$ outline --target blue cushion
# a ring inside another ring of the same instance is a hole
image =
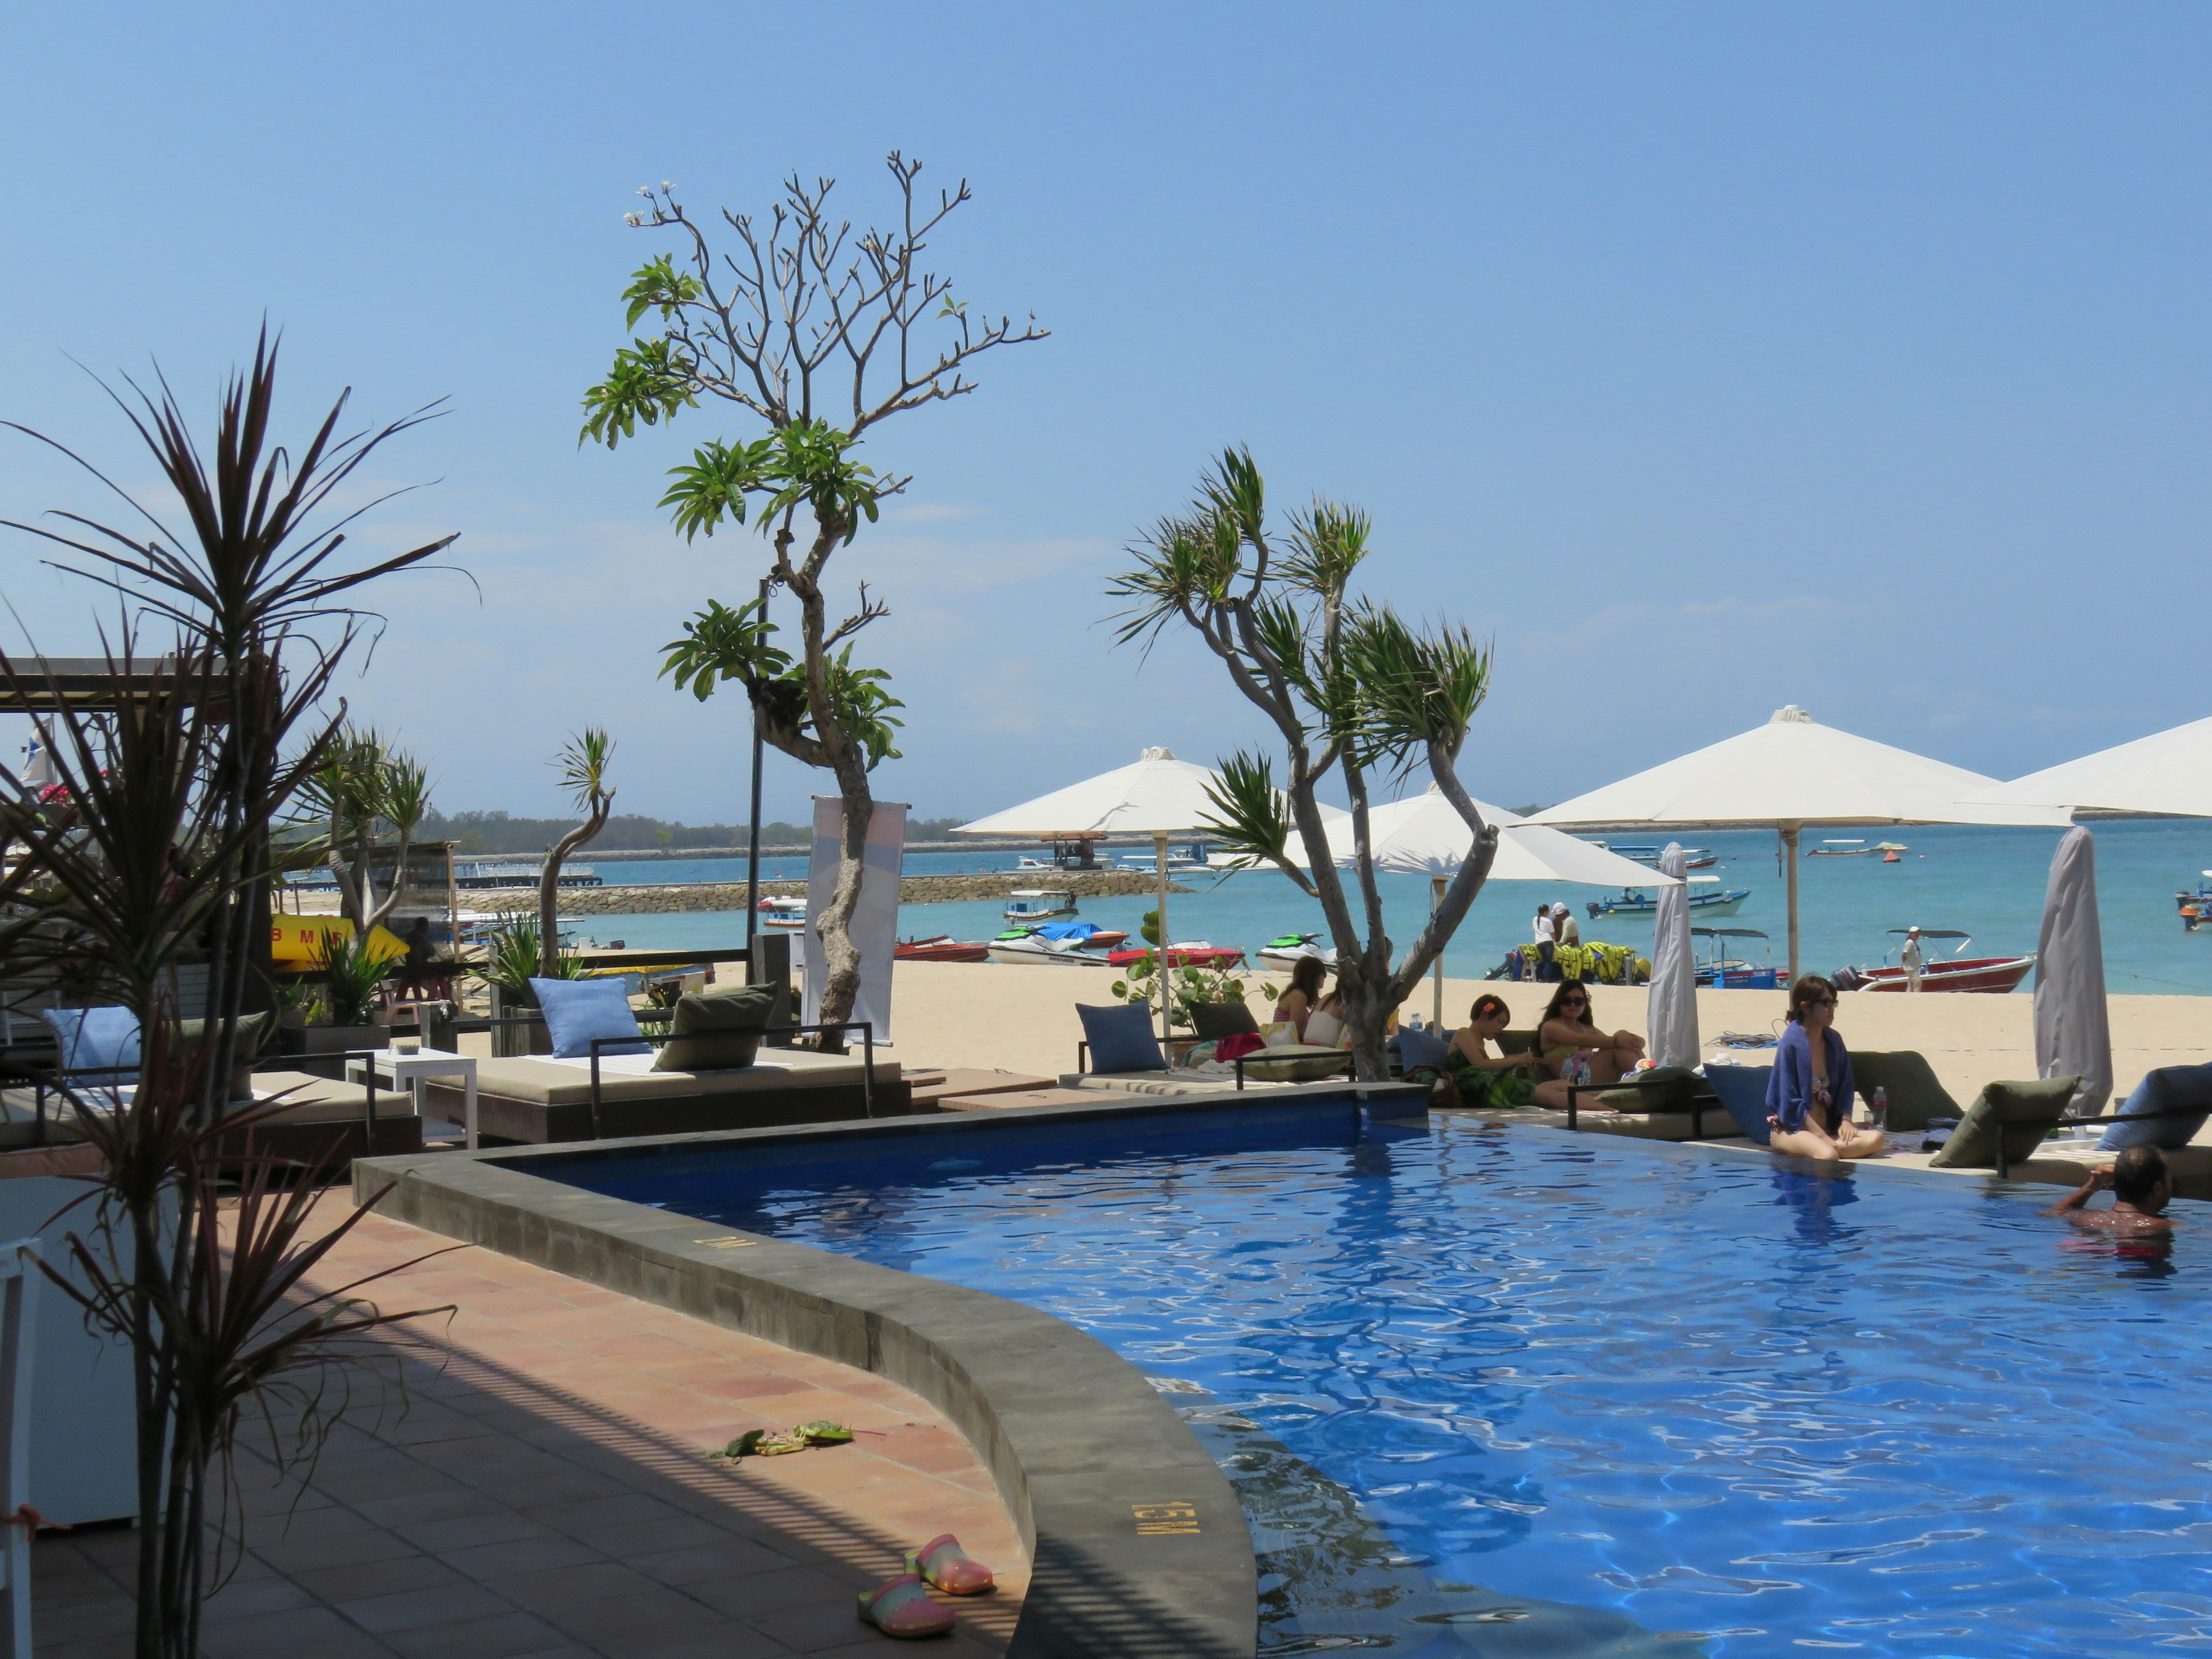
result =
[[[626,997],[623,980],[566,980],[532,978],[530,981],[550,1036],[555,1058],[587,1057],[594,1038],[641,1038],[640,1028]],[[602,1054],[648,1052],[649,1045],[640,1040],[600,1049]]]
[[[1450,1034],[1431,1030],[1401,1027],[1395,1040],[1402,1069],[1408,1072],[1420,1067],[1443,1068],[1449,1062]]]
[[[81,1076],[92,1085],[130,1085],[141,1061],[141,1030],[136,1012],[124,1006],[105,1006],[88,1008],[54,1008],[42,1011],[42,1018],[54,1032],[59,1048],[61,1070],[72,1079]]]
[[[2121,1115],[2143,1111],[2184,1109],[2190,1115],[2112,1124],[2099,1142],[2100,1150],[2120,1150],[2136,1146],[2149,1146],[2168,1150],[2186,1146],[2212,1113],[2212,1065],[2166,1066],[2148,1073],[2121,1109]]]
[[[1760,1145],[1770,1144],[1770,1109],[1765,1098],[1773,1066],[1707,1064],[1705,1073],[1706,1082],[1744,1133]]]
[[[1152,1012],[1143,1003],[1101,1007],[1077,1006],[1089,1045],[1091,1071],[1100,1073],[1162,1071],[1168,1068],[1152,1027]]]

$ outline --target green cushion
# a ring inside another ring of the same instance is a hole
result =
[[[1249,1079],[1284,1083],[1304,1082],[1346,1075],[1350,1059],[1347,1050],[1296,1043],[1263,1048],[1245,1055],[1244,1075]]]
[[[235,1102],[252,1098],[251,1070],[276,1027],[275,1012],[265,1011],[240,1017],[237,1023],[233,1068],[227,1097]],[[173,1040],[185,1052],[197,1052],[207,1040],[209,1022],[200,1018],[173,1023]]]
[[[1960,1117],[1960,1109],[1936,1076],[1925,1057],[1915,1051],[1854,1051],[1850,1054],[1856,1095],[1861,1101],[1870,1101],[1877,1085],[1887,1091],[1887,1126],[1891,1130],[1923,1131],[1934,1117]]]
[[[753,1064],[776,996],[773,987],[754,986],[681,996],[677,1003],[671,1026],[671,1040],[659,1048],[652,1070],[695,1073],[744,1068]]]
[[[1701,1079],[1690,1069],[1679,1066],[1659,1066],[1639,1075],[1644,1080],[1640,1086],[1608,1089],[1595,1094],[1583,1094],[1577,1097],[1578,1109],[1598,1108],[1630,1112],[1686,1111],[1692,1093]]]
[[[1500,1034],[1496,1042],[1500,1054],[1509,1055],[1526,1054],[1533,1051],[1536,1033],[1532,1030],[1507,1030]]]
[[[2075,1077],[2020,1082],[1997,1082],[1986,1085],[1942,1148],[1929,1159],[1932,1168],[1994,1168],[2000,1128],[2008,1164],[2027,1162],[2039,1151],[2050,1126],[2066,1111],[2080,1080]]]

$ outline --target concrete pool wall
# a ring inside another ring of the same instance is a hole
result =
[[[1425,1092],[1417,1086],[1332,1083],[1206,1097],[1127,1098],[1097,1106],[1055,1106],[465,1153],[446,1152],[356,1161],[352,1179],[357,1200],[382,1193],[378,1212],[752,1335],[884,1376],[930,1401],[959,1428],[992,1474],[1031,1556],[1032,1580],[1008,1653],[1026,1659],[1081,1653],[1111,1659],[1251,1659],[1257,1644],[1257,1589],[1253,1541],[1230,1483],[1175,1412],[1130,1364],[1057,1317],[1003,1297],[589,1192],[549,1177],[561,1164],[756,1148],[842,1150],[842,1143],[942,1136],[1229,1110],[1255,1115],[1358,1109],[1384,1120],[1425,1115]]]

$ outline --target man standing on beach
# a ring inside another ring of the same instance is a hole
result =
[[[1579,945],[1579,927],[1565,903],[1554,903],[1551,912],[1556,942],[1564,945]]]
[[[1900,963],[1905,973],[1905,988],[1909,993],[1917,993],[1923,989],[1922,980],[1924,957],[1920,938],[1920,931],[1916,926],[1908,927],[1905,942],[1900,953]]]
[[[2081,1187],[2052,1208],[2050,1214],[2061,1215],[2079,1226],[2118,1233],[2171,1235],[2174,1224],[2164,1213],[2172,1195],[2171,1178],[2162,1153],[2156,1147],[2140,1146],[2125,1149],[2110,1169],[2097,1169]],[[2109,1188],[2116,1200],[2111,1210],[2092,1212],[2083,1207],[2094,1194]]]

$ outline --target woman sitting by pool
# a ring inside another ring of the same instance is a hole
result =
[[[1293,967],[1290,985],[1278,1002],[1273,1020],[1295,1025],[1299,1042],[1324,1047],[1341,1046],[1343,1028],[1339,996],[1326,990],[1328,967],[1318,956],[1302,957]]]
[[[1878,1156],[1887,1147],[1886,1135],[1850,1121],[1855,1084],[1847,1048],[1833,1025],[1838,992],[1826,977],[1808,974],[1799,978],[1790,988],[1787,1024],[1780,1040],[1766,1094],[1772,1152],[1829,1161]]]
[[[1539,1060],[1533,1052],[1515,1055],[1490,1054],[1488,1045],[1500,1037],[1510,1022],[1509,1006],[1496,994],[1483,994],[1473,1004],[1468,1024],[1454,1035],[1444,1066],[1464,1108],[1513,1110],[1533,1103],[1563,1110],[1567,1105],[1566,1084],[1555,1080],[1537,1080],[1534,1074]]]
[[[1630,1030],[1607,1033],[1593,1024],[1590,994],[1582,981],[1570,978],[1560,981],[1539,1024],[1536,1048],[1541,1055],[1543,1069],[1565,1084],[1617,1082],[1644,1058],[1644,1038]]]

